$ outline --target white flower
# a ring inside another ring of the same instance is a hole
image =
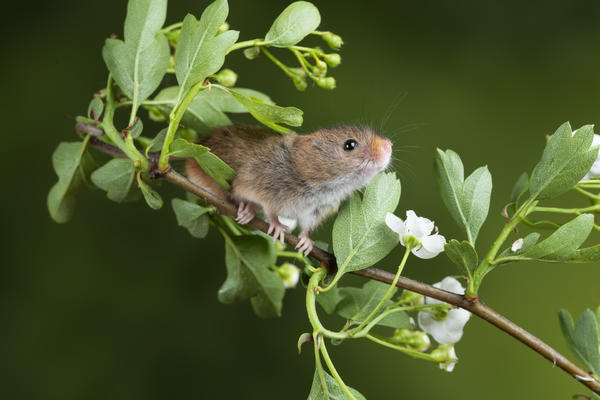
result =
[[[523,238],[520,238],[516,240],[512,243],[511,250],[512,252],[516,252],[518,251],[522,248],[523,244]]]
[[[455,309],[450,309],[447,313],[445,317],[441,319],[430,313],[426,312],[418,312],[418,322],[421,329],[433,337],[439,344],[453,344],[458,342],[461,338],[463,334],[463,329],[470,317],[470,312],[460,308]],[[445,277],[442,281],[435,284],[433,286],[447,291],[463,295],[465,290],[455,278],[449,277]],[[425,297],[425,304],[441,304],[441,301],[429,297]]]
[[[391,213],[387,213],[385,220],[386,223],[391,230],[399,234],[402,245],[406,246],[405,240],[407,242],[411,236],[418,241],[419,245],[412,248],[412,253],[418,257],[424,259],[429,259],[434,257],[444,251],[444,246],[446,243],[445,237],[437,233],[431,234],[435,227],[434,222],[426,218],[418,217],[413,210],[406,211],[406,222]]]
[[[300,274],[300,269],[294,265],[289,263],[285,263],[279,267],[275,267],[277,273],[278,273],[282,280],[285,288],[295,288],[299,280]]]
[[[458,360],[456,354],[455,349],[453,345],[441,345],[431,353],[431,354],[434,359],[438,359],[440,369],[442,369],[448,372],[452,372]]]

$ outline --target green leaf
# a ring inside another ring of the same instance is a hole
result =
[[[592,214],[583,214],[570,221],[559,228],[548,237],[527,251],[523,252],[521,256],[533,259],[539,259],[559,261],[567,261],[574,256],[575,250],[585,241],[592,229],[594,222],[594,218]]]
[[[338,304],[342,299],[342,297],[337,286],[326,292],[321,292],[316,296],[316,300],[320,305],[326,313],[331,314],[334,312]]]
[[[191,102],[186,110],[182,119],[182,125],[193,129],[200,133],[208,133],[221,126],[231,125],[232,123],[225,113],[243,113],[248,112],[247,108],[233,97],[227,93],[221,90],[212,89],[200,91]],[[161,91],[153,100],[161,103],[155,106],[163,115],[168,116],[174,107],[176,106],[179,87],[170,87]],[[236,91],[246,96],[254,97],[267,104],[273,104],[272,100],[266,95],[260,92],[250,89],[236,88]]]
[[[203,81],[209,75],[218,71],[224,63],[225,55],[229,47],[236,42],[239,32],[235,31],[227,31],[217,35],[219,28],[226,20],[228,13],[228,5],[226,0],[216,0],[204,10],[199,21],[190,13],[184,19],[175,56],[175,67],[176,77],[181,89],[179,100],[194,85]]]
[[[594,313],[588,308],[579,318],[575,325],[571,316],[567,310],[559,310],[559,319],[560,325],[568,345],[573,352],[585,366],[589,370],[593,371],[596,375],[600,375],[600,363],[599,342],[598,325]]]
[[[166,135],[168,128],[164,128],[149,142],[146,148],[145,153],[146,157],[151,152],[156,152],[161,151]]]
[[[149,207],[155,210],[162,208],[163,204],[163,200],[159,193],[152,189],[150,185],[149,185],[142,179],[141,175],[141,171],[137,173],[137,177],[138,187],[140,188],[144,198],[146,202]]]
[[[88,108],[87,113],[88,118],[92,118],[95,121],[99,121],[99,119],[104,109],[104,105],[103,101],[99,98],[98,97],[94,97],[89,104]]]
[[[374,310],[389,288],[389,285],[376,281],[369,281],[360,288],[350,287],[343,287],[339,289],[339,294],[341,298],[335,309],[336,313],[347,320],[356,321],[359,323],[366,319],[370,313]],[[396,328],[409,328],[410,326],[408,315],[404,312],[396,312],[382,319],[377,325],[386,326]],[[393,304],[391,300],[387,300],[383,306],[374,317],[380,315],[385,309]],[[393,287],[391,297],[396,293],[397,288]]]
[[[143,130],[143,123],[141,119],[137,118],[134,123],[128,130],[132,138],[136,138],[140,136]]]
[[[466,241],[460,242],[454,239],[453,239],[444,246],[445,253],[452,262],[459,267],[459,269],[467,275],[471,279],[474,272],[478,264],[478,256],[471,243]]]
[[[269,269],[276,262],[276,251],[275,244],[268,238],[256,235],[227,237],[226,244],[225,260],[227,269],[227,278],[219,290],[218,295],[219,300],[224,303],[235,303],[250,299],[255,313],[261,317],[281,316],[282,301],[285,290],[281,279],[276,272]]]
[[[235,171],[217,156],[209,151],[209,148],[201,145],[189,143],[183,139],[177,139],[171,143],[169,155],[180,157],[193,157],[206,173],[210,175],[217,183],[228,191],[231,187],[227,182],[235,177]]]
[[[486,166],[477,169],[464,181],[464,168],[459,155],[451,150],[443,151],[438,148],[435,163],[436,174],[443,201],[454,219],[466,232],[469,241],[474,245],[480,229],[488,215],[492,185],[492,178]]]
[[[532,172],[530,183],[531,198],[546,199],[554,198],[568,191],[582,179],[592,166],[598,155],[598,148],[590,148],[593,138],[593,127],[589,125],[579,128],[574,136],[568,122],[560,126],[546,145],[541,159]]]
[[[342,391],[342,389],[331,375],[325,371],[322,371],[324,376],[325,384],[326,388],[323,388],[318,371],[315,369],[312,386],[307,400],[347,400],[348,396]],[[357,400],[366,400],[366,398],[358,391],[348,386],[349,390],[355,398]]]
[[[208,213],[214,211],[214,209],[204,207],[192,202],[174,198],[171,203],[177,220],[178,225],[188,230],[191,235],[196,238],[201,239],[207,235],[209,228],[209,222]]]
[[[347,202],[341,208],[334,223],[332,235],[333,239],[333,249],[337,260],[338,266],[346,272],[362,269],[375,264],[389,253],[399,242],[398,234],[389,229],[385,222],[385,217],[388,212],[393,212],[396,208],[400,199],[401,187],[400,182],[393,173],[379,173],[366,188],[362,200],[358,193],[354,193]]]
[[[535,232],[529,234],[523,238],[523,243],[520,249],[516,251],[512,252],[512,246],[506,249],[497,257],[498,259],[506,257],[511,257],[518,256],[526,252],[532,248],[539,240],[540,234]],[[528,258],[523,258],[526,259]]]
[[[295,107],[282,107],[266,103],[259,98],[246,95],[239,91],[223,87],[218,85],[218,88],[227,92],[247,109],[255,119],[274,130],[283,133],[291,133],[289,129],[278,124],[281,123],[294,127],[301,126],[303,122],[302,116],[303,112],[299,109]]]
[[[125,22],[124,41],[117,39],[107,39],[103,49],[103,57],[108,68],[114,79],[123,92],[132,100],[133,115],[137,112],[139,105],[151,95],[159,85],[163,78],[169,65],[170,52],[167,38],[160,31],[166,17],[167,0],[129,0],[128,5],[127,16]]]
[[[87,151],[87,140],[83,142],[60,143],[52,156],[52,162],[54,170],[58,177],[58,182],[50,189],[47,199],[47,205],[50,215],[55,222],[64,223],[70,220],[74,214],[75,200],[74,195],[78,192],[84,182],[89,184],[89,177],[91,173],[97,166],[96,162]]]
[[[139,193],[133,184],[136,175],[133,160],[122,158],[111,160],[104,165],[93,172],[91,176],[92,182],[101,189],[107,192],[107,197],[111,200],[120,203],[125,201],[129,201],[137,199]]]
[[[512,189],[510,198],[511,202],[517,202],[524,193],[528,190],[529,186],[529,175],[525,172],[520,175]]]
[[[600,261],[600,244],[594,246],[580,249],[576,251],[574,257],[569,261],[582,262],[596,262]]]
[[[295,45],[319,26],[321,19],[319,11],[312,3],[304,1],[296,1],[288,6],[277,18],[265,36],[265,40],[273,47],[287,47]]]

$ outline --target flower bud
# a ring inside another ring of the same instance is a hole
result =
[[[236,73],[230,69],[224,69],[217,73],[214,77],[218,82],[227,87],[233,87],[237,81],[237,77],[238,77]]]
[[[407,290],[404,290],[399,300],[402,304],[415,305],[424,303],[423,302],[423,298],[424,296],[418,293]]]
[[[332,54],[327,54],[323,56],[323,57],[328,65],[333,68],[338,66],[341,62],[341,57],[339,54],[335,53],[330,53]]]
[[[441,345],[430,353],[430,354],[434,362],[438,363],[440,368],[448,372],[452,372],[456,363],[458,360],[456,356],[455,350],[453,345]]]
[[[243,53],[246,58],[250,60],[257,58],[260,53],[260,47],[256,46],[255,47],[251,47],[244,50]]]
[[[325,75],[327,72],[327,64],[321,60],[320,59],[316,59],[316,61],[315,65],[313,69],[316,74],[319,75]]]
[[[218,35],[228,30],[230,26],[227,22],[224,22],[218,29],[216,35]]]
[[[300,275],[300,269],[294,265],[289,263],[285,263],[279,267],[273,267],[278,274],[282,280],[285,288],[293,288],[297,285]]]
[[[328,32],[324,34],[323,33],[322,37],[324,41],[328,44],[331,49],[337,50],[343,45],[343,41],[341,37],[331,32]]]
[[[318,86],[322,87],[322,88],[330,90],[335,89],[336,85],[336,80],[332,77],[317,77],[315,80]]]
[[[428,349],[431,343],[430,339],[426,333],[421,331],[412,331],[408,329],[397,329],[394,334],[394,335],[390,340],[392,343],[405,345],[420,352],[422,352]]]

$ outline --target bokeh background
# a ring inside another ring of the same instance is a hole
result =
[[[121,35],[127,2],[72,2],[15,2],[2,15],[3,56],[1,65],[2,175],[0,298],[0,397],[7,399],[305,399],[314,373],[312,353],[296,354],[296,337],[309,329],[301,287],[286,294],[283,317],[267,321],[254,317],[249,304],[221,305],[215,295],[225,276],[222,241],[214,232],[204,242],[193,239],[178,225],[168,204],[157,213],[141,203],[119,205],[108,201],[100,190],[79,195],[75,219],[62,226],[50,221],[45,204],[47,192],[56,179],[49,159],[59,141],[75,141],[74,118],[85,111],[92,94],[106,84],[106,70],[100,54],[104,39],[114,32]],[[228,57],[226,65],[240,73],[239,85],[264,91],[281,105],[296,105],[305,111],[304,131],[337,123],[368,123],[393,137],[401,162],[394,165],[404,184],[399,214],[410,208],[435,220],[446,238],[463,238],[441,203],[432,172],[434,148],[452,148],[461,155],[468,171],[486,163],[493,174],[494,184],[492,207],[479,239],[479,247],[489,246],[503,223],[500,212],[518,175],[536,165],[547,135],[567,119],[575,126],[598,122],[600,101],[600,3],[592,1],[498,2],[387,1],[372,0],[363,2],[315,1],[322,14],[322,29],[335,31],[344,37],[343,64],[334,72],[339,88],[331,92],[312,87],[302,94],[265,57],[249,62],[239,52]],[[457,348],[460,363],[450,375],[425,362],[413,360],[368,342],[349,342],[330,350],[344,379],[371,399],[521,399],[540,398],[567,399],[585,389],[528,348],[477,318],[471,319]],[[512,264],[490,274],[480,293],[488,304],[570,356],[558,327],[557,311],[564,307],[576,314],[600,304],[600,265]],[[230,22],[244,40],[262,36],[287,2],[230,0]],[[431,283],[456,272],[443,255],[432,261],[412,260],[405,275]],[[177,0],[170,3],[167,24],[179,21],[189,10],[198,16],[208,1]],[[399,248],[379,265],[392,271],[400,254]],[[165,184],[159,189],[167,199],[179,192]],[[316,235],[328,241],[331,225],[324,225]],[[580,199],[566,196],[558,202],[573,204]],[[362,284],[359,278],[348,278],[347,284]]]

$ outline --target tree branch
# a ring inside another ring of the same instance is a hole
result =
[[[500,329],[524,344],[566,372],[595,393],[600,394],[600,381],[594,379],[592,375],[575,364],[543,341],[506,318],[489,307],[477,298],[471,298],[442,290],[430,285],[401,276],[395,286],[400,288],[416,292],[445,302],[467,310]],[[237,215],[237,208],[230,200],[221,198],[203,187],[196,185],[180,174],[170,168],[167,172],[163,173],[160,177],[205,200],[214,205],[221,214],[233,217]],[[356,275],[386,283],[393,284],[394,274],[372,267],[364,269],[350,272]],[[314,248],[310,255],[317,260],[331,272],[337,268],[334,255],[317,248]],[[89,144],[101,151],[117,157],[126,156],[117,148],[92,137]],[[268,223],[255,217],[248,225],[263,232],[267,231]],[[299,240],[296,236],[286,233],[285,242],[295,247]]]

